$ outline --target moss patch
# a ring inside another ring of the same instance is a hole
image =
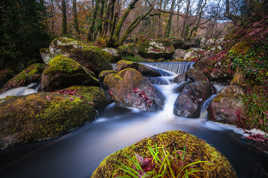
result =
[[[48,66],[44,71],[42,75],[41,88],[42,89],[46,91],[51,91],[59,89],[61,89],[74,85],[94,85],[92,86],[98,85],[98,80],[93,74],[93,73],[84,68],[77,62],[70,58],[61,55],[54,58],[50,61]]]
[[[203,171],[196,174],[198,178],[199,177],[204,177],[233,178],[237,177],[235,173],[227,159],[213,147],[209,145],[204,141],[196,137],[181,131],[169,131],[164,133],[152,136],[152,137],[143,139],[137,143],[116,152],[112,154],[105,158],[94,172],[91,177],[94,178],[109,177],[113,177],[127,175],[123,171],[119,169],[120,162],[128,166],[128,167],[135,168],[135,166],[129,157],[134,157],[136,153],[144,158],[148,158],[152,157],[148,149],[148,145],[154,146],[156,144],[159,146],[163,146],[168,152],[172,154],[173,158],[171,164],[174,169],[173,172],[179,171],[174,168],[178,169],[182,168],[174,164],[181,160],[181,157],[176,157],[176,151],[183,151],[186,147],[186,152],[185,156],[183,160],[184,165],[197,161],[208,161],[212,164],[212,168],[206,164],[199,164],[195,166],[197,168]]]

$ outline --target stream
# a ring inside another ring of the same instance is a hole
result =
[[[224,155],[228,158],[240,178],[264,178],[263,167],[268,164],[267,158],[251,150],[242,142],[239,135],[233,131],[213,122],[207,121],[207,108],[211,99],[215,96],[211,96],[203,105],[200,118],[193,119],[178,117],[173,114],[174,103],[178,94],[173,91],[179,86],[174,83],[170,82],[175,75],[186,71],[190,68],[192,64],[181,64],[185,66],[178,65],[174,70],[167,70],[170,68],[162,68],[166,75],[154,79],[150,79],[157,89],[161,91],[165,97],[165,104],[162,111],[149,113],[130,108],[128,109],[119,107],[114,103],[107,106],[105,110],[94,122],[88,123],[64,136],[41,144],[33,148],[29,147],[23,156],[16,156],[17,149],[12,151],[0,157],[1,166],[0,169],[0,178],[88,178],[106,156],[116,151],[132,144],[146,137],[170,130],[181,130],[192,134],[207,141],[211,145],[215,147]],[[12,160],[6,159],[13,156]],[[156,68],[160,66],[155,65]]]

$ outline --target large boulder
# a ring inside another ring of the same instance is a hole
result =
[[[196,68],[193,68],[189,69],[186,73],[186,78],[191,80],[192,81],[204,81],[209,82],[208,78],[206,76],[202,71],[196,69]]]
[[[215,81],[223,83],[225,83],[231,80],[233,77],[234,71],[233,73],[232,66],[232,61],[230,57],[228,55],[226,51],[222,51],[214,55],[209,54],[206,56],[201,58],[194,66],[196,69],[201,71],[207,76],[210,81]]]
[[[179,95],[176,100],[174,109],[174,113],[178,116],[190,118],[195,118],[199,117],[200,113],[201,107],[204,102],[211,94],[211,87],[209,82],[203,81],[198,81],[189,84],[184,87]]]
[[[44,62],[48,64],[50,60],[58,55],[63,55],[67,57],[71,57],[82,65],[93,71],[98,75],[102,70],[107,70],[112,68],[110,64],[110,62],[115,62],[118,58],[119,57],[114,57],[110,52],[112,51],[110,50],[103,50],[103,49],[80,41],[65,37],[61,37],[53,40],[50,45],[48,49],[41,49],[40,52]]]
[[[26,86],[30,84],[31,83],[39,82],[41,79],[41,75],[44,69],[45,69],[45,65],[43,64],[37,63],[31,65],[18,74],[16,75],[12,78],[5,84],[1,90],[1,92],[3,92],[13,88],[21,87],[22,86]]]
[[[14,76],[14,71],[13,71],[10,69],[2,69],[4,70],[0,70],[0,88],[2,88],[4,84]]]
[[[16,143],[27,143],[35,141],[38,141],[50,138],[54,138],[63,134],[76,127],[80,126],[87,121],[90,121],[94,119],[96,115],[96,109],[103,107],[105,103],[107,103],[104,93],[99,87],[78,87],[78,86],[55,92],[49,93],[43,92],[21,97],[9,97],[1,100],[0,105],[0,149],[4,149]]]
[[[118,72],[126,68],[133,68],[140,72],[145,76],[149,76],[153,77],[160,76],[162,75],[157,71],[152,69],[152,68],[145,66],[145,65],[130,61],[125,60],[121,60],[119,61],[118,61],[116,65],[116,69],[114,69]]]
[[[87,46],[89,47],[74,49],[72,50],[70,56],[69,54],[70,58],[71,58],[75,60],[83,66],[92,71],[97,75],[102,71],[105,70],[110,70],[113,68],[112,67],[111,63],[116,61],[110,54],[102,50],[101,48],[93,46]]]
[[[246,107],[241,97],[242,96],[244,95],[244,92],[242,88],[236,85],[230,85],[221,90],[221,91],[212,101],[208,109],[208,112],[209,120],[225,123],[228,123],[238,125],[246,114]]]
[[[180,131],[168,131],[142,140],[130,146],[120,150],[106,157],[92,174],[91,178],[116,177],[155,177],[158,175],[162,164],[165,170],[166,169],[161,177],[186,177],[186,172],[190,172],[196,170],[195,173],[196,177],[203,178],[236,178],[237,176],[229,161],[219,152],[213,147],[204,141],[190,134]],[[128,170],[134,170],[132,174],[128,174],[133,171],[125,171]],[[197,164],[193,162],[202,161]]]
[[[169,59],[167,58],[172,58],[172,56],[174,53],[175,49],[173,45],[169,42],[168,41],[164,41],[150,40],[151,41],[147,41],[140,43],[139,42],[138,48],[139,54],[146,58],[151,58],[155,59],[162,58]]]
[[[116,101],[119,105],[126,107],[132,107],[137,108],[141,110],[148,111],[154,111],[162,108],[163,104],[163,96],[148,80],[143,77],[141,73],[136,70],[132,68],[127,68],[116,73],[112,73],[107,75],[104,79],[104,85],[109,88],[109,92],[115,102]]]
[[[70,58],[61,55],[56,57],[49,61],[48,67],[43,71],[42,76],[41,85],[41,89],[45,91],[51,91],[68,87],[74,85],[98,85],[98,80],[91,71],[88,70],[84,68],[78,63]]]

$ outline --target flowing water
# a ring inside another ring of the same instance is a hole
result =
[[[107,156],[112,153],[136,142],[145,137],[149,137],[155,134],[170,130],[181,130],[192,134],[206,141],[217,149],[228,158],[237,172],[240,178],[264,178],[263,172],[263,168],[266,163],[267,166],[267,159],[263,156],[249,150],[247,146],[240,142],[240,137],[232,131],[224,128],[214,123],[206,121],[206,117],[205,113],[208,105],[213,96],[204,103],[202,110],[201,117],[197,119],[193,119],[178,117],[173,114],[173,109],[177,94],[174,89],[179,85],[171,82],[175,75],[171,73],[179,74],[188,70],[193,65],[188,63],[183,66],[177,65],[179,69],[165,68],[167,76],[161,77],[161,83],[156,78],[154,84],[165,96],[165,104],[162,111],[150,113],[136,110],[117,107],[115,103],[110,104],[101,115],[94,122],[86,124],[82,127],[61,138],[45,143],[29,152],[22,157],[16,157],[0,168],[0,178],[88,178],[101,161]],[[13,156],[16,151],[5,154]]]

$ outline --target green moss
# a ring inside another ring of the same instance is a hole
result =
[[[49,66],[44,72],[45,74],[52,73],[56,71],[62,71],[66,73],[71,73],[80,69],[82,69],[82,68],[79,63],[78,63],[72,59],[64,56],[62,55],[60,55],[55,57],[49,61]]]
[[[148,149],[148,145],[155,146],[153,145],[163,146],[165,150],[172,154],[173,159],[175,160],[171,162],[173,169],[175,167],[179,169],[178,165],[173,165],[177,163],[180,158],[175,155],[177,151],[182,151],[186,147],[186,153],[183,161],[185,165],[197,161],[209,161],[212,165],[204,164],[198,164],[197,170],[198,169],[202,170],[202,172],[197,173],[198,177],[205,177],[232,178],[237,177],[235,173],[227,159],[213,147],[209,145],[204,141],[199,139],[196,137],[181,131],[169,131],[164,133],[152,136],[152,137],[143,139],[137,143],[116,152],[110,155],[103,160],[98,167],[93,173],[91,177],[94,178],[107,177],[122,176],[126,174],[123,171],[119,169],[119,163],[122,163],[131,168],[135,168],[134,163],[128,157],[135,157],[135,152],[144,158],[148,158],[152,157]],[[174,172],[179,171],[174,169]]]
[[[98,76],[100,80],[103,80],[104,79],[106,75],[113,73],[115,73],[115,71],[111,70],[104,70],[98,75],[100,76]]]
[[[250,50],[251,46],[249,42],[247,41],[242,41],[237,43],[230,49],[229,53],[232,53],[230,54],[238,56],[240,55],[244,55]]]
[[[98,47],[92,46],[87,46],[87,47],[79,49],[72,49],[70,57],[74,59],[82,65],[98,74],[103,70],[107,70],[112,69],[111,65],[110,64],[113,60],[113,56],[105,51]]]
[[[25,143],[33,141],[36,141],[48,138],[53,138],[63,134],[76,127],[81,126],[84,122],[89,121],[94,119],[96,115],[96,109],[102,109],[108,102],[105,97],[104,91],[98,87],[73,86],[64,90],[76,90],[76,95],[64,95],[57,92],[47,93],[43,92],[36,94],[20,97],[10,97],[6,98],[0,102],[0,139],[10,136],[16,136],[12,143]]]

